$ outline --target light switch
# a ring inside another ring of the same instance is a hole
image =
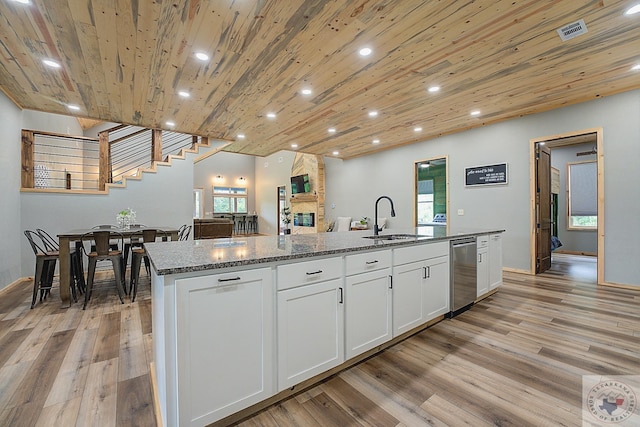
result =
[[[458,216],[463,216],[464,214],[464,209],[458,209],[457,214],[458,212]]]

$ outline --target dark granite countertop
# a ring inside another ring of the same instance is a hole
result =
[[[371,230],[327,233],[224,238],[201,240],[147,243],[145,246],[157,275],[165,275],[244,266],[318,256],[337,254],[427,243],[436,241],[449,240],[460,237],[502,232],[505,230],[460,230],[454,233],[447,233],[446,227],[427,227],[399,230],[384,230],[380,235],[399,234],[419,235],[418,237],[393,240],[368,239],[363,237],[373,234]]]

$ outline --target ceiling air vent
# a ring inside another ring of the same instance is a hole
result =
[[[587,28],[585,23],[583,19],[575,22],[567,25],[557,30],[558,33],[562,41],[566,41],[583,34],[587,33]]]

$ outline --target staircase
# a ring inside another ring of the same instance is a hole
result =
[[[203,148],[211,148],[209,138],[156,129],[149,129],[126,125],[120,125],[99,133],[97,138],[73,136],[40,131],[22,130],[22,191],[87,193],[92,194],[107,194],[112,187],[126,187],[127,180],[141,180],[145,173],[155,173],[158,167],[171,165],[174,160],[184,159],[187,153],[197,153]],[[216,148],[215,153],[223,148],[226,144]]]

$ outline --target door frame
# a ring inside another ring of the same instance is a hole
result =
[[[597,224],[597,285],[605,284],[604,275],[604,262],[605,258],[604,247],[604,202],[605,196],[604,171],[603,128],[600,127],[536,138],[530,140],[529,148],[530,154],[530,252],[530,273],[535,275],[536,255],[536,176],[535,148],[537,143],[545,142],[596,133],[596,148],[597,152],[596,156],[597,166],[597,206],[598,211]]]

